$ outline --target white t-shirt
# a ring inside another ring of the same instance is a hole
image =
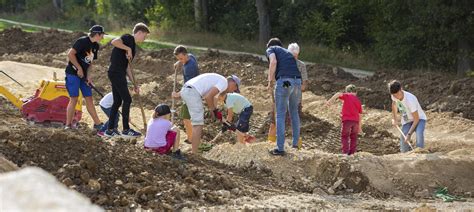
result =
[[[246,108],[250,106],[251,106],[251,104],[248,99],[237,93],[230,93],[226,95],[228,96],[227,97],[225,102],[225,106],[227,109],[232,108],[233,113],[239,114]]]
[[[218,74],[214,73],[205,73],[197,76],[191,79],[185,83],[185,86],[190,86],[196,89],[201,96],[204,96],[211,88],[215,87],[219,90],[219,94],[226,90],[228,85],[227,80],[226,78]]]
[[[398,109],[398,110],[401,114],[401,119],[402,125],[406,124],[414,121],[412,113],[416,111],[418,111],[419,119],[427,120],[426,114],[425,113],[421,107],[416,97],[412,94],[408,92],[404,91],[403,92],[404,96],[402,101],[401,101],[397,99],[392,95],[391,96],[392,101],[394,101]]]
[[[107,94],[100,100],[99,105],[105,108],[111,108],[113,104],[113,97],[112,92],[111,92]]]

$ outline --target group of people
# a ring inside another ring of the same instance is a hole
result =
[[[93,127],[98,130],[98,135],[109,137],[119,136],[138,137],[143,134],[130,128],[130,106],[132,102],[130,91],[138,93],[139,89],[129,66],[136,56],[136,45],[145,40],[150,31],[144,23],[137,23],[130,34],[125,34],[110,41],[113,46],[108,73],[108,77],[111,83],[112,91],[103,97],[99,104],[109,120],[104,124],[100,123],[92,98],[92,61],[97,59],[99,48],[98,42],[103,39],[105,32],[102,26],[96,25],[91,28],[88,35],[77,39],[68,53],[68,64],[66,68],[66,85],[70,98],[67,113],[66,129],[73,129],[72,121],[80,90],[86,102],[86,107],[94,122]],[[225,77],[216,73],[200,73],[196,57],[183,46],[179,45],[173,50],[177,61],[174,65],[175,70],[182,70],[184,82],[182,89],[177,92],[173,91],[170,97],[183,100],[180,113],[187,137],[184,141],[192,145],[192,153],[198,153],[205,119],[204,101],[209,111],[208,120],[222,122],[221,132],[235,131],[239,142],[253,142],[256,138],[248,134],[250,127],[250,118],[253,112],[252,103],[240,93],[241,79],[235,75]],[[297,58],[301,49],[295,42],[284,48],[279,38],[271,38],[267,44],[266,55],[269,63],[267,88],[272,97],[272,121],[268,134],[268,140],[276,143],[276,148],[269,151],[271,155],[285,155],[285,139],[286,119],[290,120],[292,131],[291,148],[301,148],[302,141],[300,135],[300,115],[302,108],[302,93],[309,85],[308,76],[305,64]],[[392,100],[393,125],[398,125],[398,113],[401,113],[403,134],[400,141],[400,148],[403,153],[410,150],[409,142],[412,134],[416,133],[417,147],[424,147],[423,135],[426,122],[426,117],[416,97],[412,94],[403,90],[400,82],[394,81],[388,85]],[[179,129],[170,121],[171,108],[165,104],[160,104],[155,107],[154,112],[147,126],[144,147],[160,154],[170,154],[175,157],[182,158],[179,148],[180,140]],[[357,137],[362,131],[362,106],[356,94],[356,86],[348,85],[344,92],[337,93],[326,103],[329,107],[337,98],[343,102],[341,114],[341,141],[343,154],[352,155],[357,151]],[[122,105],[122,132],[118,131],[119,109]],[[223,104],[226,114],[226,118],[218,108],[219,103]]]

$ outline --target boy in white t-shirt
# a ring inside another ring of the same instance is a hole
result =
[[[402,114],[401,115],[402,130],[406,138],[406,142],[403,135],[400,140],[400,149],[402,153],[411,150],[408,144],[410,142],[412,134],[416,132],[416,147],[423,148],[424,146],[424,132],[427,118],[425,113],[421,107],[416,96],[402,89],[402,84],[398,81],[394,80],[388,84],[391,96],[392,102],[392,124],[397,127],[398,119],[398,113]]]
[[[255,141],[255,137],[247,134],[249,131],[250,126],[249,125],[250,118],[253,112],[253,107],[249,100],[243,96],[237,93],[228,93],[219,95],[219,100],[224,102],[224,106],[227,110],[227,116],[226,121],[223,122],[222,132],[229,130],[233,131],[237,130],[237,141],[241,143],[245,142],[250,143]],[[234,125],[233,118],[234,114],[238,114],[238,119]]]
[[[109,118],[111,110],[111,108],[113,104],[113,97],[112,92],[111,92],[107,94],[100,100],[99,105],[103,112],[106,114],[107,118]],[[104,132],[107,130],[108,124],[109,121],[107,121],[97,133],[97,135],[102,136],[104,136]],[[114,121],[114,128],[115,130],[118,126],[118,122],[120,118],[120,114],[117,114],[117,116],[115,120]]]

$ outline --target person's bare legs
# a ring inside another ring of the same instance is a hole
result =
[[[78,97],[70,97],[70,100],[67,106],[67,113],[66,122],[66,126],[71,126],[72,124],[72,120],[74,116],[75,112],[75,107],[77,103],[78,99]]]
[[[237,141],[241,143],[245,143],[245,135],[244,133],[239,131],[240,130],[236,130],[237,137]]]
[[[93,120],[95,125],[101,124],[101,123],[98,117],[95,107],[93,103],[93,99],[92,96],[87,96],[89,97],[84,97],[86,102],[86,107],[88,112]]]
[[[180,131],[178,127],[175,126],[171,129],[177,133],[176,136],[172,151],[175,152],[179,149],[180,143]]]
[[[191,139],[192,145],[192,153],[194,154],[198,153],[198,149],[200,144],[201,135],[202,133],[203,125],[193,125],[192,130],[193,130],[192,137],[192,141]]]
[[[192,127],[191,120],[189,119],[183,119],[183,122],[185,129],[188,141],[191,141],[192,137],[193,125]]]

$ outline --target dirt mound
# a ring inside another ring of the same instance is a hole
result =
[[[59,53],[64,52],[69,49],[74,41],[81,36],[86,35],[81,32],[73,33],[61,32],[53,29],[49,30],[43,30],[39,32],[33,33],[26,32],[19,28],[14,27],[12,28],[6,29],[0,32],[0,55],[7,54],[14,54],[22,52],[36,53],[45,54],[55,54]]]
[[[364,87],[359,94],[363,102],[369,107],[381,109],[389,109],[391,102],[390,97],[387,91],[387,83],[394,79],[399,80],[404,85],[404,89],[416,95],[423,108],[439,112],[445,112],[449,111],[461,114],[465,118],[474,119],[474,110],[472,106],[474,99],[472,92],[474,89],[474,78],[457,78],[446,73],[427,72],[415,72],[405,73],[394,71],[378,72],[359,85]]]
[[[473,165],[472,152],[454,152],[449,156],[437,154],[421,154],[417,153],[377,156],[367,153],[358,153],[350,157],[322,152],[318,150],[314,151],[303,150],[299,151],[289,148],[286,157],[276,157],[268,155],[268,150],[275,147],[271,144],[260,143],[249,145],[222,145],[215,148],[205,155],[206,158],[211,158],[223,163],[240,167],[253,166],[263,169],[268,169],[273,172],[273,176],[285,181],[292,182],[297,185],[303,190],[314,192],[321,188],[330,194],[342,194],[363,192],[379,198],[385,198],[391,196],[396,196],[410,198],[430,198],[434,190],[439,187],[448,187],[450,191],[460,196],[469,197],[474,183],[471,177],[474,173]],[[440,174],[438,170],[445,170],[446,174]],[[462,156],[454,156],[458,154]]]

